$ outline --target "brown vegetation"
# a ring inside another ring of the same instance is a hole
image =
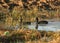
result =
[[[20,0],[7,0],[9,1],[5,0],[1,0],[0,3],[0,21],[5,23],[3,23],[7,28],[8,26],[8,28],[12,26],[13,27],[15,27],[17,23],[20,27],[23,23],[21,23],[23,22],[35,22],[36,21],[36,17],[38,17],[39,22],[41,20],[45,20],[57,18],[59,21],[60,19],[60,11],[59,13],[60,9],[60,5],[57,6],[53,4],[55,3],[55,4],[59,2],[60,1],[55,0],[57,1],[53,0],[54,1],[48,1],[48,2],[45,0],[41,1],[43,0],[40,1],[40,0],[39,1],[35,0],[36,1],[30,0],[32,1],[28,0],[29,1],[22,0],[18,1]],[[22,22],[21,22],[21,18],[22,20]],[[7,2],[6,3],[6,1],[7,1]],[[52,2],[53,2],[53,3],[52,4]],[[2,20],[1,21],[1,19],[2,19]]]
[[[60,41],[60,32],[55,32],[49,31],[51,32],[41,31],[36,30],[24,29],[19,29],[17,30],[9,31],[8,30],[9,34],[3,34],[8,31],[7,30],[3,31],[2,29],[0,32],[0,38],[7,39],[9,40],[9,38],[11,42],[13,39],[13,41],[19,40],[21,41],[19,42],[24,41],[24,43],[29,43],[27,42],[32,43],[32,42],[45,43],[55,43],[53,42],[58,43],[60,42],[59,39]],[[15,40],[15,39],[16,39],[17,40]]]
[[[41,9],[41,6],[44,10],[46,7],[46,5],[49,6],[51,6],[51,7],[46,8],[48,9],[49,8],[50,9],[54,8],[53,9],[56,7],[53,8],[52,6],[56,6],[57,5],[59,4],[56,4],[60,2],[57,0],[48,0],[50,1],[46,0],[37,0],[39,1],[35,0],[30,0],[32,1],[28,0],[1,0],[0,3],[0,5],[6,9],[7,9],[7,8],[11,10],[12,9],[16,6],[17,7],[18,6],[29,9],[33,8],[35,5],[38,9],[39,6]],[[44,4],[45,3],[45,6]],[[55,3],[55,4],[54,5],[54,3]]]

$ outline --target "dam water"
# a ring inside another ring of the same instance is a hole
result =
[[[48,24],[42,24],[44,25],[38,24],[38,30],[42,30],[49,31],[60,31],[60,22],[59,21],[51,22],[49,20]],[[31,29],[35,29],[36,25],[35,21],[34,23],[31,23],[31,25],[27,25],[28,28]]]
[[[38,24],[38,30],[51,31],[60,31],[60,21],[48,21],[48,24]],[[29,29],[36,29],[36,22],[32,22],[31,25],[23,25],[23,27],[25,27]],[[10,28],[15,30],[15,28],[17,29],[21,26],[17,25],[14,27],[12,26],[7,28]],[[5,25],[5,27],[6,27],[6,26]]]

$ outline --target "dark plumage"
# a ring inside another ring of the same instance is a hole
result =
[[[36,17],[36,21],[38,24],[38,17]]]
[[[31,22],[23,22],[23,25],[31,25]]]
[[[38,29],[38,17],[36,17],[36,27],[34,28]]]
[[[48,21],[39,21],[38,24],[48,24]]]

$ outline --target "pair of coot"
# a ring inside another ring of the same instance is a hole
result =
[[[36,23],[38,24],[48,24],[48,21],[40,21],[38,22]],[[26,25],[24,24],[31,25],[31,22],[25,22],[22,24]]]

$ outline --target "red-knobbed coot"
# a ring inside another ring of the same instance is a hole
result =
[[[31,22],[23,22],[23,25],[31,25]]]
[[[39,21],[38,24],[48,24],[48,21]]]

